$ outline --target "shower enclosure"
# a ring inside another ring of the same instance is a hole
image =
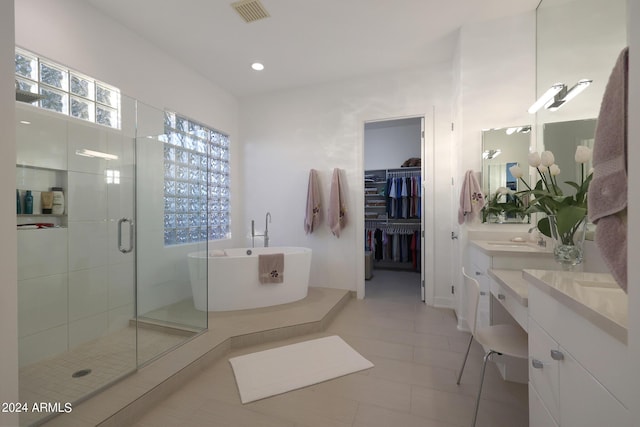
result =
[[[100,124],[52,111],[80,101],[67,93],[66,103],[57,106],[16,102],[17,149],[16,170],[17,198],[22,209],[17,215],[18,233],[18,282],[20,401],[30,405],[43,403],[76,404],[207,328],[207,312],[193,308],[186,253],[207,250],[207,239],[188,239],[180,244],[166,245],[165,237],[167,189],[165,112],[113,91],[109,106],[95,104],[96,110],[102,108]],[[186,231],[207,230],[207,195],[206,191],[185,196],[199,224],[183,224]],[[62,187],[65,198],[64,214],[54,214],[42,209],[41,195],[55,187]],[[28,412],[21,414],[20,425],[36,425],[57,414]],[[33,196],[33,212],[24,214],[24,195],[28,189]],[[191,189],[188,176],[173,179]],[[207,176],[207,164],[199,164],[203,176]],[[206,260],[200,269],[206,275]]]

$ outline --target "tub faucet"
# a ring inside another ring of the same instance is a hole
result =
[[[537,245],[541,247],[546,247],[546,241],[543,236],[538,227],[536,226],[532,227],[528,230],[528,233],[532,233],[535,230],[539,231],[538,232],[538,238]]]
[[[268,223],[272,222],[271,221],[271,216],[270,212],[267,212],[265,216],[265,221],[264,240],[264,247],[268,247],[269,245],[268,227]]]
[[[251,219],[251,231],[252,243],[252,247],[255,247],[255,237],[263,237],[264,239],[264,247],[269,247],[268,225],[271,221],[271,216],[270,212],[267,212],[265,218],[265,225],[264,234],[256,234],[255,231],[255,221]]]

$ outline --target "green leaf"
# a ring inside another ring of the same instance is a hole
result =
[[[552,237],[549,219],[546,217],[542,218],[538,222],[537,226],[539,231],[544,235],[548,237]]]
[[[571,186],[577,190],[575,191],[579,191],[581,190],[581,186],[578,184],[574,182],[570,181],[565,181],[565,184],[567,184]]]
[[[587,212],[586,208],[583,208],[573,205],[562,208],[558,211],[556,216],[557,220],[557,225],[558,231],[561,236],[566,235],[568,233],[572,233],[573,229],[579,222],[583,220]]]

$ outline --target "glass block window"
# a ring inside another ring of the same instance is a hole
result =
[[[172,112],[165,112],[164,134],[160,138],[164,143],[164,245],[182,244],[229,238],[230,234],[229,148],[229,137],[221,133]]]
[[[16,82],[16,89],[41,95],[42,99],[36,101],[39,107],[110,127],[119,129],[120,92],[117,88],[113,87],[36,55],[23,49],[16,48],[15,52]]]

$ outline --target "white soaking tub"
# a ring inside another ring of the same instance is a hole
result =
[[[196,252],[188,254],[190,278],[195,307],[199,310],[206,310],[208,299],[208,311],[227,311],[265,307],[297,301],[307,297],[312,250],[308,248],[298,247],[262,247],[260,248],[238,248]],[[284,278],[283,283],[260,284],[258,276],[258,255],[284,253]],[[208,265],[208,284],[206,279],[207,275],[205,265]],[[207,263],[202,262],[206,257]]]

